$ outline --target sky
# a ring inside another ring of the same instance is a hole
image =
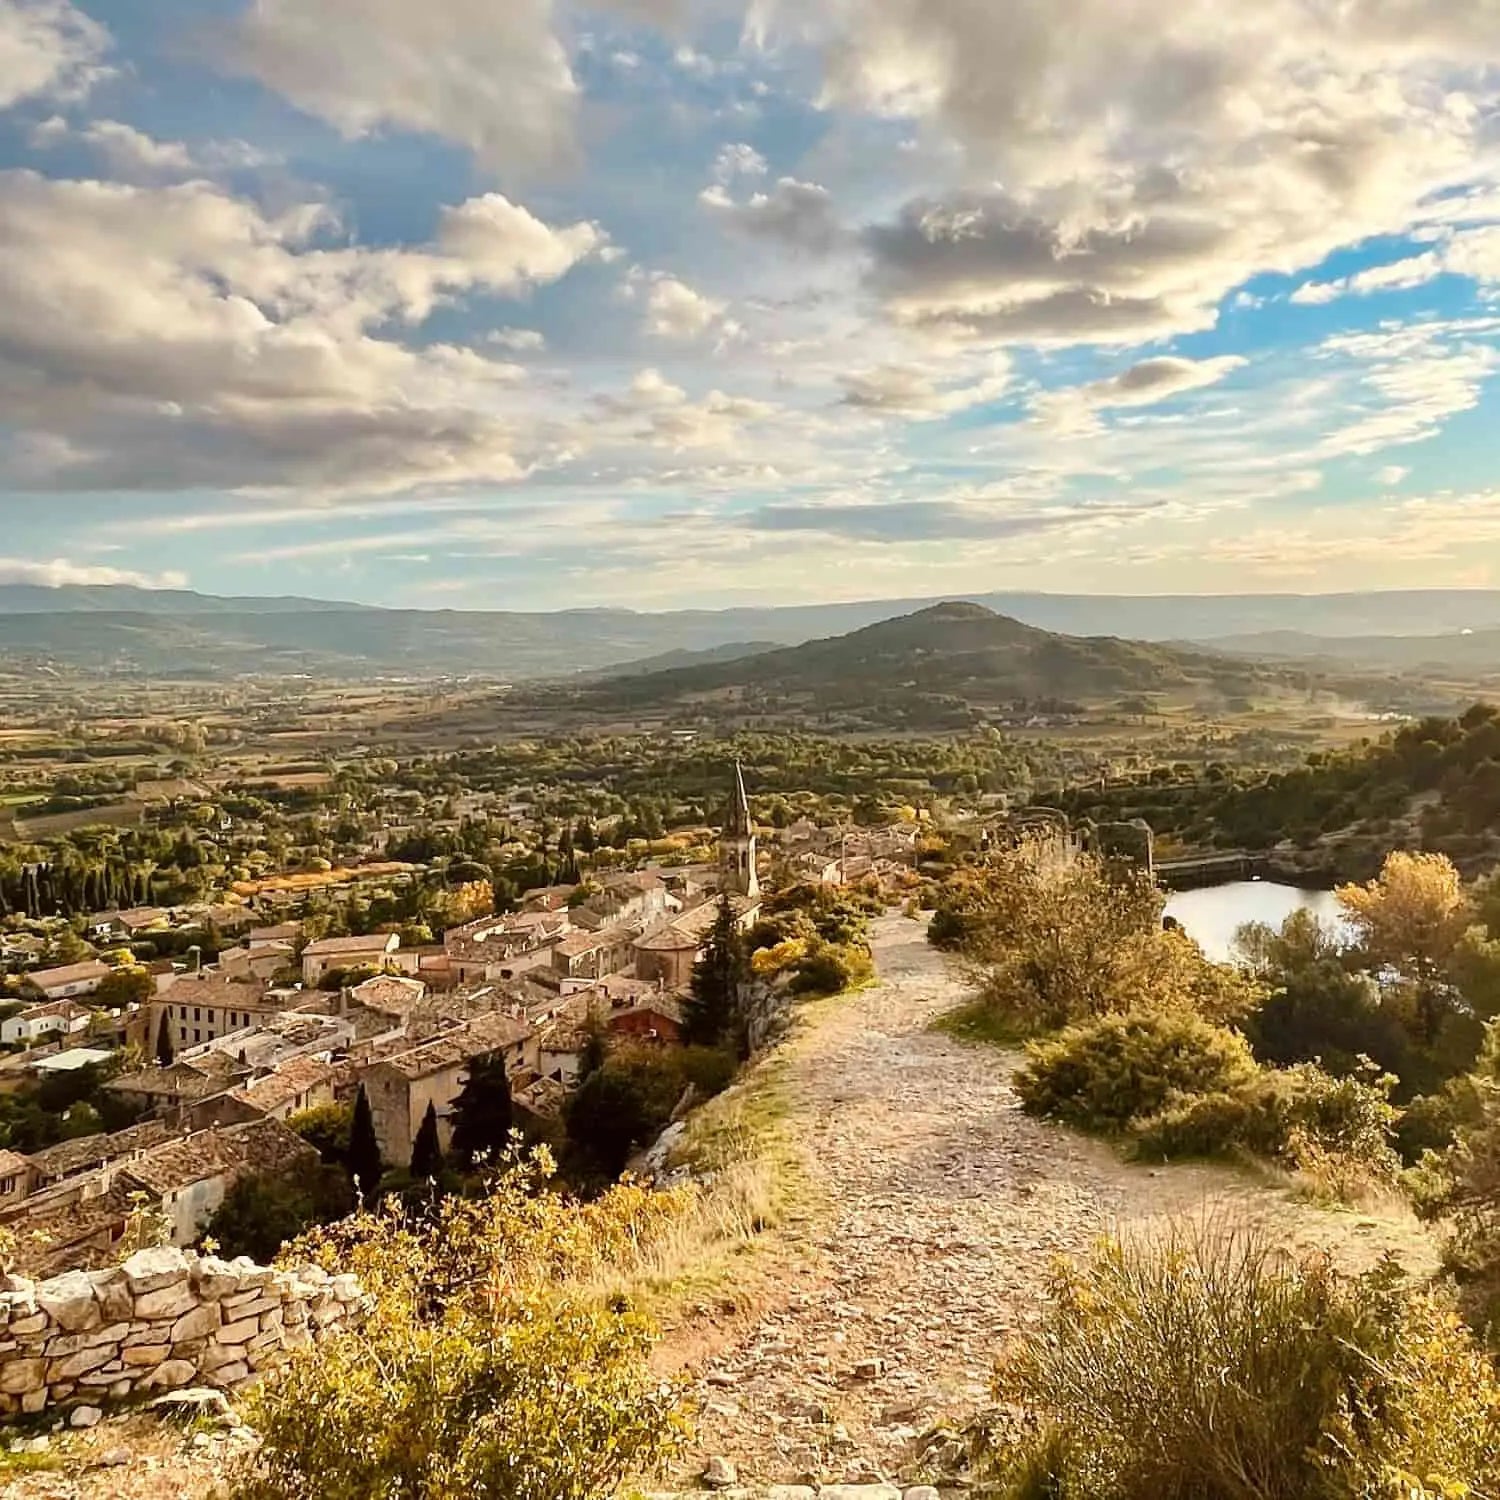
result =
[[[519,0],[0,0],[0,582],[116,582],[443,608],[692,607],[1036,589],[1065,592],[1190,593],[1500,585],[1500,0]]]

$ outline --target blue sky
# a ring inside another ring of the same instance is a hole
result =
[[[1500,0],[1263,0],[1255,6],[1127,0],[604,0],[0,0],[0,580],[131,582],[458,608],[675,607],[1025,588],[1142,593],[1500,584]]]

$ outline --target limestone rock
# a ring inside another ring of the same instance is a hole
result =
[[[134,1316],[140,1320],[157,1320],[176,1319],[199,1305],[191,1286],[185,1278],[136,1296],[134,1304]]]
[[[192,1270],[192,1280],[200,1298],[206,1302],[216,1302],[229,1294],[240,1290],[242,1283],[239,1275],[230,1264],[217,1257],[205,1256],[199,1258]]]
[[[100,1304],[102,1317],[109,1324],[132,1318],[133,1312],[133,1296],[128,1278],[120,1266],[106,1270],[93,1272],[88,1275]]]
[[[45,1376],[46,1364],[40,1357],[12,1361],[0,1368],[0,1393],[24,1396],[38,1389],[44,1389],[46,1382]]]
[[[101,1309],[95,1295],[94,1287],[87,1274],[81,1271],[71,1271],[38,1285],[36,1296],[37,1303],[65,1332],[75,1332],[98,1326],[102,1321]]]
[[[159,1389],[185,1386],[194,1378],[197,1372],[193,1363],[185,1360],[168,1359],[147,1374],[140,1383],[141,1389]]]
[[[103,1414],[100,1408],[88,1405],[82,1405],[75,1408],[70,1415],[69,1422],[72,1427],[82,1429],[92,1428],[98,1424]]]
[[[173,1345],[207,1337],[220,1326],[220,1313],[218,1303],[209,1303],[195,1307],[178,1318],[172,1326],[170,1337]]]
[[[121,1268],[133,1295],[137,1297],[159,1291],[188,1280],[189,1264],[183,1251],[172,1247],[162,1246],[138,1251],[126,1260]]]
[[[171,1347],[165,1343],[128,1346],[122,1350],[121,1357],[124,1365],[142,1368],[149,1368],[157,1366],[167,1358]]]

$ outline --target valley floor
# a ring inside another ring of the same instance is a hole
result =
[[[966,997],[966,985],[910,919],[888,916],[876,925],[877,984],[819,1010],[786,1047],[787,1135],[806,1152],[806,1213],[784,1225],[758,1272],[756,1312],[713,1335],[700,1324],[680,1327],[672,1336],[696,1372],[701,1428],[698,1446],[678,1477],[685,1487],[715,1454],[735,1464],[742,1484],[873,1481],[914,1474],[913,1438],[938,1418],[960,1419],[985,1404],[991,1362],[1005,1340],[1037,1315],[1049,1263],[1056,1254],[1082,1252],[1105,1230],[1149,1233],[1177,1214],[1258,1223],[1287,1247],[1326,1247],[1351,1265],[1367,1264],[1390,1249],[1415,1271],[1431,1270],[1435,1246],[1399,1206],[1378,1215],[1320,1210],[1258,1176],[1209,1166],[1148,1167],[1124,1164],[1108,1146],[1023,1116],[1008,1081],[1019,1056],[961,1042],[931,1028],[934,1018]]]

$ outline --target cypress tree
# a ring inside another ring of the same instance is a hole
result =
[[[466,1080],[452,1107],[453,1126],[451,1140],[452,1156],[466,1168],[471,1169],[481,1161],[495,1161],[507,1150],[512,1123],[512,1101],[503,1052],[471,1060]]]
[[[375,1198],[382,1174],[382,1161],[378,1139],[375,1132],[372,1113],[365,1089],[362,1084],[358,1092],[352,1121],[347,1163],[350,1174],[355,1180],[362,1201],[368,1206]]]
[[[688,997],[683,1006],[683,1038],[692,1045],[719,1046],[732,1043],[742,1056],[748,1049],[742,1023],[742,991],[749,974],[744,942],[727,892],[721,895],[716,916],[703,952],[694,965]]]
[[[445,1164],[440,1140],[438,1122],[434,1103],[429,1103],[414,1144],[410,1166],[410,1174],[415,1181],[437,1180],[441,1175]]]
[[[158,1064],[164,1068],[172,1065],[175,1059],[175,1053],[171,1033],[170,1014],[162,1015],[158,1030],[156,1056]]]

